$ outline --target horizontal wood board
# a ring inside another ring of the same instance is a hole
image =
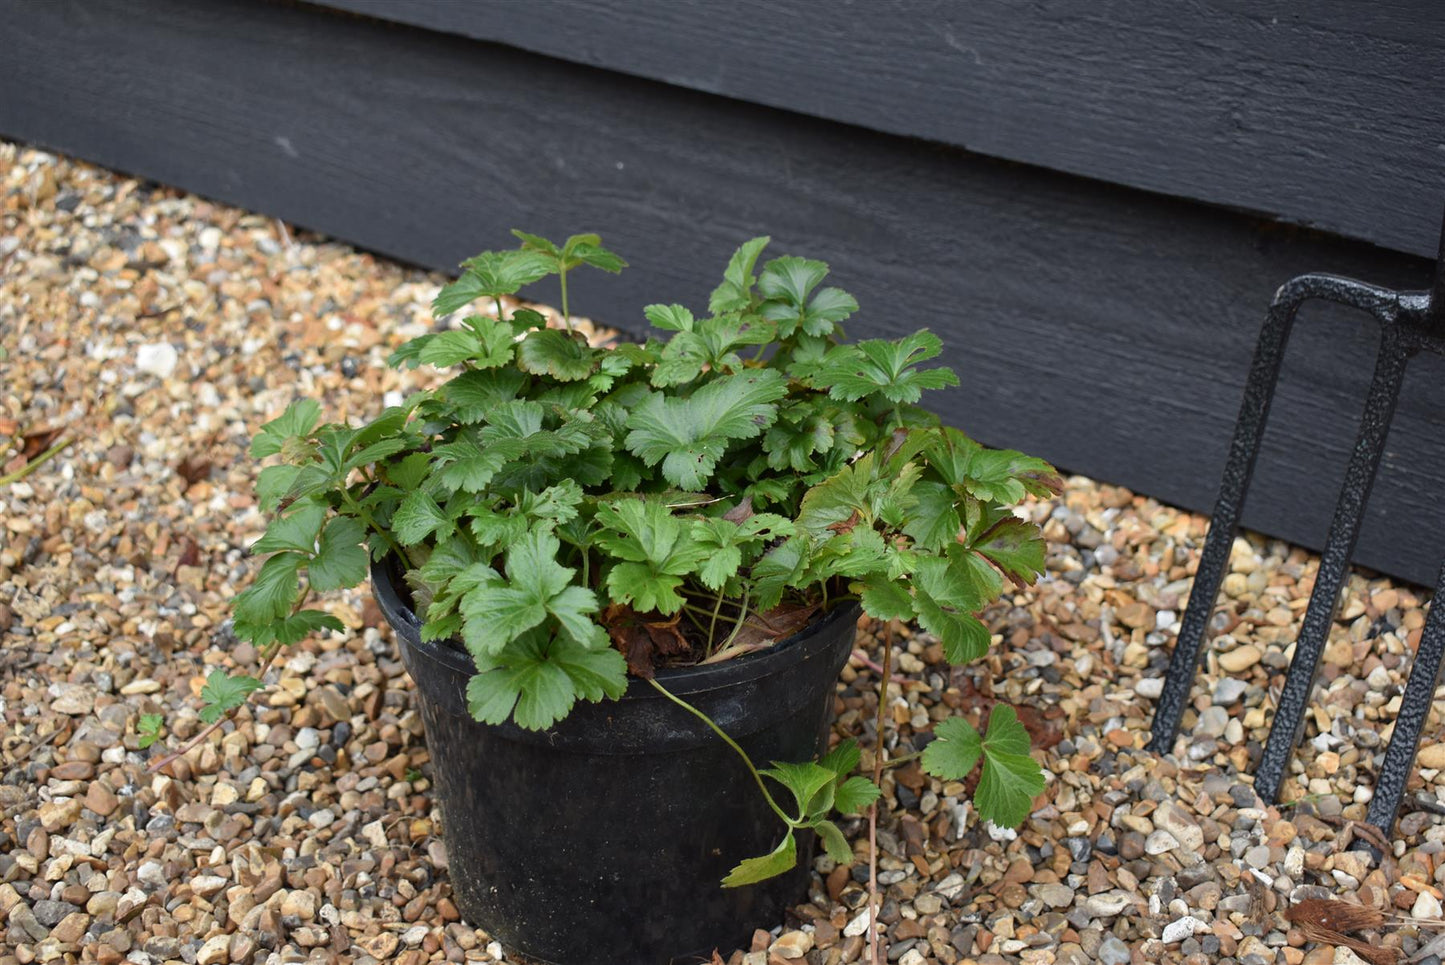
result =
[[[1422,287],[1429,274],[1427,261],[1196,205],[457,38],[299,7],[220,0],[202,5],[156,0],[27,3],[3,0],[11,53],[0,62],[0,132],[264,212],[416,263],[446,267],[484,247],[506,244],[512,226],[549,234],[595,229],[635,266],[620,276],[577,277],[572,304],[610,324],[637,329],[645,302],[678,300],[700,308],[734,245],[756,233],[772,233],[775,249],[824,258],[865,307],[850,327],[855,335],[897,335],[925,325],[942,333],[964,384],[935,399],[942,415],[989,443],[1023,448],[1069,468],[1199,510],[1212,505],[1252,345],[1268,299],[1281,281],[1308,270],[1329,270],[1392,286]],[[1334,310],[1310,309],[1298,334],[1245,520],[1250,526],[1310,546],[1321,544],[1374,352],[1370,322]],[[1409,381],[1358,553],[1363,563],[1419,581],[1433,581],[1445,527],[1442,371],[1426,358]]]
[[[1435,254],[1445,181],[1445,14],[1437,0],[1189,0],[1161,3],[1151,0],[867,0],[848,4],[802,0],[470,0],[323,0],[329,6],[479,39],[682,86],[1171,195],[1226,205],[1429,257]]]

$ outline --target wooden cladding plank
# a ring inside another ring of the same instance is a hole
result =
[[[873,0],[845,5],[803,0],[573,0],[523,3],[514,0],[323,0],[329,6],[490,41],[678,85],[1153,191],[1242,209],[1421,255],[1434,256],[1445,187],[1445,12],[1435,0],[1312,0],[1215,0],[1168,4],[1144,0],[1021,2],[1017,0]]]
[[[925,325],[941,333],[964,383],[935,402],[943,416],[988,442],[1032,451],[1065,467],[1201,510],[1212,504],[1254,339],[1267,302],[1280,282],[1308,270],[1329,270],[1392,286],[1423,287],[1430,265],[1417,259],[1212,208],[810,118],[458,38],[298,6],[105,0],[37,4],[0,0],[10,45],[0,65],[0,132],[281,217],[416,263],[447,267],[482,248],[508,244],[512,226],[550,234],[596,229],[635,266],[618,277],[578,274],[572,304],[612,324],[636,329],[648,301],[703,304],[733,246],[757,233],[772,233],[776,250],[823,257],[864,308],[850,328],[855,336],[900,334]],[[1371,322],[1337,311],[1311,307],[1296,334],[1246,519],[1252,527],[1311,546],[1322,543],[1374,353]],[[1437,359],[1421,359],[1408,382],[1358,553],[1363,563],[1423,582],[1432,581],[1445,531],[1445,502],[1438,499],[1445,462],[1445,402]]]

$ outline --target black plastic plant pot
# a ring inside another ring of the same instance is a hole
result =
[[[812,841],[799,836],[800,864],[792,873],[755,885],[724,890],[719,881],[742,859],[772,852],[784,832],[740,758],[700,721],[636,679],[620,700],[578,704],[557,726],[541,732],[478,723],[466,710],[465,687],[475,668],[460,647],[420,641],[417,619],[392,570],[380,563],[371,570],[376,599],[394,630],[406,668],[417,685],[456,902],[465,919],[512,949],[554,965],[664,965],[710,959],[711,951],[743,947],[756,927],[772,927],[806,894]],[[660,671],[657,680],[711,717],[758,762],[812,760],[825,749],[836,680],[852,648],[859,610],[840,607],[807,629],[766,651],[707,666]]]

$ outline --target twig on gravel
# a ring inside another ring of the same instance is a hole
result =
[[[890,675],[893,640],[893,625],[890,619],[885,625],[882,666],[877,669],[881,678],[876,723],[873,781],[881,790],[882,773],[887,752],[884,732]],[[883,965],[879,955],[877,927],[877,916],[880,903],[877,882],[877,826],[878,802],[876,798],[869,808],[869,874],[868,925],[869,959],[870,965]]]
[[[860,664],[881,675],[884,671],[883,667],[869,658],[863,651],[855,649],[851,655],[851,659]]]
[[[8,485],[24,478],[34,472],[42,465],[70,445],[73,441],[73,437],[64,439],[56,443],[20,468],[9,474],[0,477],[0,486]]]
[[[153,763],[147,767],[147,773],[155,773],[186,754],[219,728],[225,721],[229,720],[240,707],[236,707],[229,713],[225,714],[209,725],[179,749]],[[257,679],[264,680],[276,658],[283,651],[283,645],[274,642],[269,651],[263,654],[264,660]],[[293,610],[293,614],[301,609],[310,596],[309,591],[302,594]]]
[[[208,736],[215,731],[228,719],[230,715],[225,715],[209,725],[179,749],[153,763],[147,767],[147,773],[155,773],[179,759],[199,744]]]

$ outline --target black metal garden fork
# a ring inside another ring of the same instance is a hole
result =
[[[1265,749],[1255,771],[1255,791],[1267,804],[1275,802],[1300,736],[1304,718],[1356,543],[1359,527],[1380,462],[1407,365],[1422,350],[1445,356],[1445,228],[1442,224],[1441,247],[1430,292],[1396,292],[1338,276],[1310,273],[1289,281],[1275,294],[1257,343],[1215,509],[1164,686],[1156,708],[1149,751],[1163,755],[1171,752],[1190,693],[1211,616],[1227,565],[1276,386],[1287,341],[1300,307],[1310,299],[1334,302],[1370,313],[1380,324],[1380,343],[1373,378],[1317,575]],[[1366,819],[1389,838],[1410,775],[1438,681],[1445,636],[1445,572],[1443,565]]]

